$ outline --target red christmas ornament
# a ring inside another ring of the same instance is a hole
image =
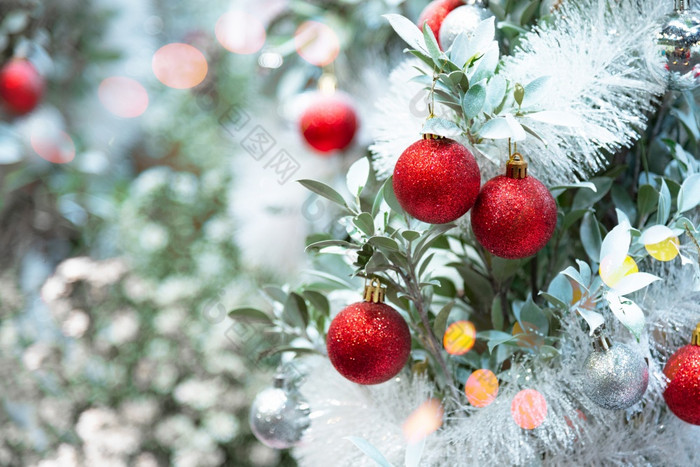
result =
[[[465,4],[465,0],[435,0],[428,4],[421,13],[418,20],[418,27],[422,30],[425,23],[427,23],[433,32],[440,46],[439,37],[440,28],[446,16],[454,9]]]
[[[393,175],[393,187],[397,199],[405,211],[415,218],[427,223],[440,224],[451,222],[462,216],[473,206],[479,192],[480,182],[479,168],[474,157],[468,149],[454,140],[427,135],[425,139],[419,140],[407,148],[397,161]]]
[[[365,301],[352,304],[343,309],[332,321],[329,328],[326,342],[329,359],[337,371],[346,378],[356,383],[366,385],[383,383],[398,374],[408,360],[411,347],[411,336],[407,324],[398,312],[391,307],[383,303],[384,290],[375,278],[370,285],[365,287]]]
[[[358,126],[357,117],[355,111],[348,101],[337,93],[327,94],[319,91],[310,104],[303,113],[300,120],[300,128],[303,136],[309,145],[321,153],[329,153],[333,151],[346,149],[352,141]]]
[[[700,425],[700,322],[697,326],[692,336],[691,344],[681,347],[669,360],[664,369],[664,373],[670,381],[663,395],[670,410],[683,421],[696,425]]]
[[[497,176],[486,183],[479,194],[471,213],[472,228],[479,243],[491,253],[502,258],[515,259],[532,256],[545,246],[553,234],[557,220],[556,202],[545,186],[535,178],[527,176],[527,164],[519,153],[515,153],[507,165],[507,176]]]
[[[3,66],[0,72],[0,97],[11,112],[20,115],[26,114],[34,109],[42,97],[44,90],[44,80],[34,67],[29,61],[22,59],[14,59]]]

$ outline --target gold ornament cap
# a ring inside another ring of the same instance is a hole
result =
[[[696,328],[692,334],[691,341],[691,345],[700,346],[700,322],[699,322],[696,327]]]
[[[506,166],[506,177],[514,179],[523,179],[527,177],[527,173],[528,163],[524,159],[524,158],[521,154],[516,152],[517,153],[512,154]]]
[[[364,299],[366,302],[379,303],[383,303],[385,298],[385,290],[378,278],[373,278],[368,283],[366,282],[364,290]]]

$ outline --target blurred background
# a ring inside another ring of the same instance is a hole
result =
[[[415,18],[426,2],[394,0],[293,1],[283,0],[185,2],[152,0],[0,0],[0,87],[6,91],[0,117],[0,466],[255,466],[294,465],[289,455],[258,444],[247,425],[247,409],[256,392],[270,383],[276,360],[256,358],[260,336],[244,323],[233,323],[225,314],[238,303],[262,304],[259,286],[281,282],[303,268],[306,233],[331,228],[328,207],[293,181],[305,177],[331,182],[366,152],[369,138],[361,116],[384,91],[387,72],[401,55],[401,46],[380,14],[395,12]],[[298,129],[299,111],[312,96],[323,73],[350,95],[361,124],[352,144],[340,153],[322,154],[305,145]]]

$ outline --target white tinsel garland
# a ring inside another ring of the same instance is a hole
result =
[[[606,166],[605,155],[631,145],[646,124],[646,114],[653,106],[655,97],[665,89],[654,77],[653,66],[662,66],[659,56],[655,56],[655,30],[669,7],[666,3],[635,0],[584,0],[576,2],[565,2],[555,14],[552,21],[535,27],[533,31],[523,36],[514,56],[503,59],[499,74],[515,83],[527,84],[541,77],[549,77],[545,90],[529,103],[527,94],[524,104],[540,110],[568,114],[579,126],[558,126],[524,117],[517,119],[536,132],[546,144],[530,135],[518,145],[530,162],[531,172],[549,186],[583,180],[589,175]],[[370,148],[374,155],[374,166],[380,177],[385,178],[391,174],[397,159],[420,127],[422,118],[411,113],[411,103],[421,86],[408,82],[416,73],[409,63],[403,63],[391,74],[389,95],[378,103],[375,145]],[[508,155],[505,141],[487,140],[473,148],[485,179],[499,173]]]
[[[646,312],[647,326],[640,343],[635,343],[628,332],[614,320],[609,320],[608,333],[614,342],[629,342],[649,359],[650,383],[642,401],[626,411],[609,411],[596,406],[580,390],[580,370],[587,355],[592,351],[590,339],[573,312],[562,318],[562,359],[548,362],[532,357],[499,375],[501,387],[493,404],[481,409],[466,405],[456,412],[448,415],[442,428],[428,438],[420,466],[517,465],[676,465],[693,465],[699,460],[695,447],[700,436],[700,428],[682,422],[667,409],[662,395],[666,382],[662,370],[669,355],[688,342],[693,327],[700,317],[700,292],[694,291],[695,278],[691,268],[677,262],[657,272],[668,280],[650,286],[643,300],[639,300]],[[405,446],[400,427],[406,417],[431,395],[431,386],[423,379],[402,374],[400,379],[376,386],[364,387],[342,379],[327,361],[316,359],[301,391],[312,407],[312,423],[304,444],[294,451],[300,465],[312,467],[330,465],[346,466],[373,465],[345,436],[358,436],[370,441],[393,465],[402,466]],[[546,420],[540,427],[529,431],[518,427],[511,417],[511,403],[515,394],[525,388],[535,389],[544,396],[548,407]]]

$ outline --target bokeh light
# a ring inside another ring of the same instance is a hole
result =
[[[602,281],[609,287],[613,287],[624,277],[631,274],[639,272],[637,264],[632,257],[626,256],[624,260],[621,264],[612,264],[612,256],[606,256],[601,262],[599,269],[599,273]]]
[[[71,137],[66,133],[62,131],[53,129],[41,130],[33,128],[30,137],[30,142],[33,149],[40,157],[50,162],[58,164],[70,163],[75,157],[75,146]]]
[[[485,407],[492,403],[496,398],[498,393],[499,387],[498,379],[493,372],[487,369],[480,369],[473,372],[468,378],[465,384],[465,393],[469,403],[473,406],[481,408]]]
[[[680,248],[680,242],[678,238],[674,236],[657,243],[645,245],[646,251],[656,260],[664,262],[670,261],[676,258],[680,253],[679,246]]]
[[[468,352],[474,346],[476,335],[476,330],[474,324],[468,321],[457,321],[449,326],[445,332],[443,339],[443,345],[446,351],[451,355],[462,355]]]
[[[306,21],[300,25],[295,34],[294,39],[297,53],[305,60],[314,65],[321,67],[328,65],[336,59],[340,50],[340,43],[337,34],[326,24],[315,21]]]
[[[148,94],[143,86],[136,80],[126,77],[115,76],[104,79],[100,84],[98,88],[98,97],[103,106],[110,112],[117,116],[125,118],[134,118],[143,114],[147,109],[149,102]]]
[[[402,429],[406,441],[410,444],[415,443],[421,440],[437,430],[442,424],[444,411],[438,399],[429,399],[422,404],[407,417],[403,424]]]
[[[240,54],[252,54],[258,52],[264,45],[266,38],[266,32],[263,23],[255,17],[243,11],[237,10],[232,10],[222,15],[218,20],[215,26],[215,34],[217,39],[222,46],[233,53]]]
[[[516,424],[522,428],[530,430],[539,427],[545,421],[547,414],[547,404],[543,395],[534,389],[524,389],[517,394],[513,399],[511,406],[511,415]]]
[[[280,67],[283,63],[283,58],[281,54],[274,52],[265,52],[260,55],[258,62],[259,66],[264,68],[275,69]]]
[[[208,70],[208,65],[205,57],[200,51],[191,45],[180,43],[172,43],[162,47],[155,52],[152,61],[152,69],[158,80],[165,85],[177,89],[186,89],[194,87],[203,81],[207,74]]]

